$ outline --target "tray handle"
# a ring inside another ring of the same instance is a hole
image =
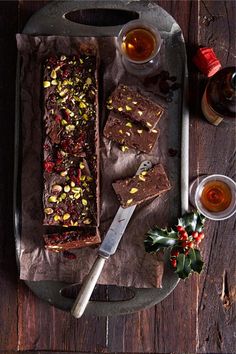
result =
[[[111,299],[107,300],[90,300],[84,313],[85,315],[108,316],[133,313],[155,305],[163,300],[175,288],[179,281],[178,276],[174,273],[167,260],[169,256],[167,251],[165,255],[165,263],[162,288],[126,288],[125,299],[120,300],[115,300]],[[79,285],[80,284],[69,284],[64,282],[52,281],[25,281],[31,290],[39,297],[60,309],[70,312],[75,301],[74,297],[72,298],[67,295],[65,290],[68,290]],[[76,294],[72,294],[76,297],[78,293],[76,288]],[[120,298],[123,298],[122,294]]]
[[[117,34],[124,24],[132,20],[137,19],[141,16],[139,11],[135,11],[136,9],[129,2],[123,1],[117,1],[108,6],[106,1],[53,1],[53,2],[42,8],[30,18],[25,27],[23,33],[26,33],[36,35],[40,34],[43,35],[61,35],[97,37],[102,36],[113,36]],[[42,18],[44,19],[42,23]]]

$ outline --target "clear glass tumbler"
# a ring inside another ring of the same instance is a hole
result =
[[[161,48],[162,40],[159,32],[157,28],[151,24],[145,21],[140,19],[131,21],[124,25],[118,35],[117,40],[117,47],[121,55],[123,64],[127,71],[134,75],[147,76],[154,73],[157,69],[159,64],[159,58],[158,54]]]
[[[190,186],[190,200],[191,204],[197,208],[203,215],[209,219],[214,220],[223,220],[228,218],[232,216],[236,211],[236,183],[230,178],[224,175],[217,174],[201,176],[193,181],[193,182]]]

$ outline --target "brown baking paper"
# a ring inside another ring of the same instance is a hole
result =
[[[81,42],[96,43],[95,39],[68,37],[35,37],[24,35],[17,35],[17,44],[21,59],[20,91],[21,97],[22,164],[21,175],[21,213],[22,223],[19,261],[20,265],[20,279],[35,281],[42,280],[56,280],[70,282],[81,282],[90,269],[96,257],[97,248],[86,248],[72,251],[78,257],[74,260],[66,259],[62,253],[55,253],[45,250],[42,236],[46,230],[42,225],[43,216],[42,201],[43,180],[42,175],[42,119],[43,115],[42,98],[42,64],[46,57],[52,54],[62,54],[69,55],[76,54]],[[173,169],[172,165],[168,163],[167,147],[168,125],[168,115],[157,125],[161,130],[158,146],[152,151],[152,155],[142,154],[130,149],[127,153],[121,152],[117,145],[105,139],[102,133],[108,113],[106,109],[106,99],[113,89],[120,83],[135,85],[142,88],[146,81],[140,80],[126,73],[123,68],[119,55],[115,50],[115,38],[100,38],[98,42],[100,61],[99,79],[100,105],[100,137],[101,209],[100,231],[103,239],[118,209],[119,204],[112,188],[112,182],[118,179],[134,175],[142,161],[147,159],[155,163],[159,162],[163,163],[170,178],[169,169]],[[107,261],[99,280],[99,284],[113,284],[123,286],[133,286],[138,288],[161,287],[163,271],[163,264],[156,255],[146,254],[144,247],[145,234],[154,224],[164,225],[169,218],[169,197],[176,199],[175,189],[154,200],[145,203],[137,207],[118,247],[116,254]],[[152,96],[154,92],[155,83],[146,87]],[[47,231],[52,229],[47,226]]]

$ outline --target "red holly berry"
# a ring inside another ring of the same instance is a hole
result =
[[[190,241],[188,244],[189,249],[190,248],[193,248],[194,246],[194,242]]]
[[[204,239],[205,235],[203,232],[200,232],[198,238],[199,236],[200,240]]]
[[[183,248],[188,247],[189,242],[185,241],[184,240],[181,244]]]
[[[177,250],[172,250],[171,255],[173,257],[177,257],[179,255],[179,251]]]
[[[195,239],[195,242],[198,246],[201,242],[201,238],[199,236]]]
[[[171,264],[175,269],[177,265],[177,260],[175,259],[171,259]]]
[[[187,240],[188,238],[188,233],[185,231],[184,231],[180,232],[180,234],[179,239],[182,240]]]
[[[176,227],[177,231],[180,232],[185,231],[184,227],[179,225],[177,226]]]
[[[196,231],[193,231],[195,232],[192,232],[192,236],[195,240],[198,236],[200,234]]]

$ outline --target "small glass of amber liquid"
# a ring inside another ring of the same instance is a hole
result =
[[[194,203],[197,208],[203,215],[212,220],[223,220],[228,218],[232,216],[236,211],[236,183],[230,178],[223,175],[215,174],[208,176],[203,176],[196,180],[190,188],[190,201],[191,199],[191,194],[195,193],[194,194]]]
[[[123,27],[118,35],[117,40],[117,46],[122,58],[123,65],[124,65],[127,71],[135,75],[148,75],[154,72],[157,68],[159,64],[159,60],[158,55],[161,47],[162,41],[160,34],[156,27],[142,20],[134,20],[129,22]]]

